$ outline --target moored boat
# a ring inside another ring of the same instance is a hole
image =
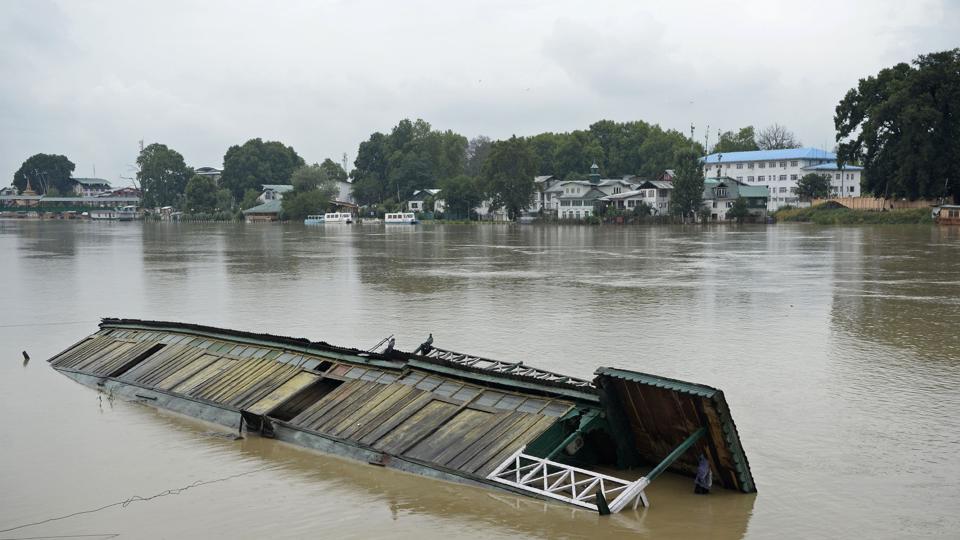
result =
[[[386,213],[384,216],[384,224],[416,224],[417,220],[414,213]]]
[[[333,213],[326,213],[324,216],[324,223],[328,224],[332,223],[353,224],[353,215],[348,212],[335,212]]]
[[[306,225],[316,225],[325,223],[325,215],[309,215],[305,218],[304,223]]]
[[[941,205],[933,209],[932,213],[935,223],[942,225],[960,225],[960,205]]]
[[[306,340],[179,323],[104,318],[98,331],[48,360],[56,370],[90,387],[237,429],[374,464],[446,480],[507,490],[515,493],[562,502],[604,513],[648,504],[645,488],[664,471],[693,476],[704,459],[718,486],[749,494],[757,489],[722,391],[707,386],[615,368],[598,368],[590,381],[528,366],[522,362],[506,362],[435,348],[430,338],[412,353],[395,350],[392,344],[365,351]]]
[[[142,214],[140,210],[137,206],[130,205],[116,208],[112,208],[94,209],[89,211],[88,217],[93,220],[129,221],[137,220],[142,218]]]

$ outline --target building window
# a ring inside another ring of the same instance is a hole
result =
[[[765,179],[765,177],[763,176],[758,176],[757,179],[758,182],[763,182]]]
[[[787,175],[780,175],[779,180],[783,181],[787,180]]]
[[[713,201],[712,203],[712,207],[715,208],[717,208],[717,204],[716,201]]]
[[[736,179],[737,181],[741,181],[742,183],[743,177],[741,176],[737,176]]]
[[[619,187],[615,187],[613,191],[615,195],[616,194],[620,194],[621,192],[621,188]]]
[[[721,198],[726,196],[726,188],[724,187],[719,187],[717,188],[716,189],[716,196]]]
[[[792,174],[791,176],[790,174],[790,179],[794,181],[796,181],[798,179],[798,175],[796,174]]]
[[[855,186],[849,186],[849,192],[853,193],[855,190]]]
[[[798,165],[798,161],[794,160],[789,162],[791,167],[796,167]]]
[[[752,176],[748,176],[747,179],[748,182],[752,182],[754,181],[754,177]]]
[[[746,165],[748,165],[748,169],[753,169],[754,167],[754,163],[752,162],[750,162]]]
[[[779,193],[785,193],[787,192],[787,188],[785,187],[780,187],[779,189]]]
[[[786,167],[786,162],[779,162],[779,166],[782,167]]]
[[[732,201],[728,201],[726,204],[727,209],[728,208],[732,208],[733,204],[733,202]]]
[[[766,162],[760,162],[759,164],[759,168],[765,168],[766,164]]]
[[[841,178],[841,174],[840,173],[836,173],[835,178],[839,180]]]
[[[742,169],[743,167],[743,163],[737,163],[736,166],[737,169]]]

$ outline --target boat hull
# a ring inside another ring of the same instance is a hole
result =
[[[387,455],[372,449],[362,447],[347,441],[300,429],[287,423],[274,420],[270,438],[330,455],[440,480],[537,498],[549,502],[549,498],[493,482],[479,481],[452,471],[445,471],[434,466],[395,456]],[[241,430],[241,411],[212,403],[201,401],[115,380],[108,380],[72,370],[58,370],[64,375],[83,385],[116,397],[225,427],[247,436],[260,436],[246,429]]]

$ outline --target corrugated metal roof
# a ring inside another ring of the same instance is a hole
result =
[[[647,180],[638,185],[636,189],[643,189],[647,186],[652,186],[658,189],[674,189],[674,183],[669,181],[655,180]]]
[[[180,331],[112,326],[105,322],[100,331],[50,360],[56,369],[76,371],[224,407],[266,416],[275,421],[363,447],[456,471],[461,475],[481,479],[518,449],[530,443],[572,409],[574,402],[554,396],[504,390],[418,369],[372,365],[375,354],[365,353],[371,364],[364,364],[361,356],[353,357],[354,362],[344,362],[339,355],[288,347],[289,343],[256,344],[224,336],[217,338]]]
[[[107,180],[98,178],[80,178],[72,177],[71,180],[80,184],[85,185],[104,185],[108,187],[111,185]]]
[[[804,167],[803,170],[840,170],[835,161],[830,163],[825,163],[812,166]],[[854,165],[844,165],[843,168],[844,171],[859,171],[863,170],[863,167]]]
[[[721,153],[710,154],[704,158],[705,162],[712,164],[719,162],[724,163],[750,161],[781,160],[796,159],[823,159],[832,161],[836,161],[836,154],[817,148],[808,147],[804,148],[800,148],[773,150],[764,150],[737,152],[727,152],[722,154],[722,160],[717,159]]]
[[[255,213],[279,213],[282,209],[282,201],[278,200],[271,200],[265,203],[248,209],[243,211],[244,214]]]
[[[263,184],[262,187],[263,191],[269,190],[274,191],[280,193],[285,193],[293,190],[295,188],[291,185],[283,184]]]
[[[696,472],[698,455],[702,453],[707,456],[717,474],[715,480],[722,486],[748,493],[755,492],[756,488],[738,433],[722,391],[708,386],[648,374],[613,368],[602,367],[596,370],[595,382],[613,402],[622,406],[621,411],[608,409],[612,415],[624,414],[634,436],[636,451],[650,461],[657,462],[698,428],[706,428],[706,436],[671,465],[671,470],[692,474]]]

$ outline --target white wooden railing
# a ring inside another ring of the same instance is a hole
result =
[[[646,508],[650,505],[643,490],[651,483],[644,477],[632,482],[614,477],[541,458],[524,454],[524,446],[502,463],[487,476],[489,480],[597,511],[596,496],[598,492],[602,492],[611,513],[617,513],[631,503],[634,510],[641,501]]]

